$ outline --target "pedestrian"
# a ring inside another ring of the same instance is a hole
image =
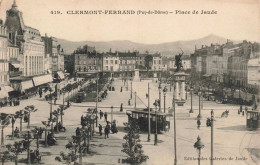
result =
[[[101,137],[102,135],[102,126],[103,125],[99,124],[99,131]]]
[[[148,94],[146,92],[146,100],[148,98]]]
[[[54,100],[54,105],[56,105],[57,97],[55,97]]]
[[[123,112],[123,103],[121,103],[120,110],[120,112]]]
[[[128,101],[128,106],[132,105],[131,104],[130,98]]]
[[[122,92],[123,88],[122,90],[122,85],[121,88],[120,92]]]
[[[80,133],[80,129],[81,128],[77,127],[76,132],[76,136],[79,137],[81,132]]]
[[[43,89],[39,88],[39,93],[40,99],[42,96],[42,90]]]
[[[104,114],[100,109],[100,118],[101,120]]]
[[[9,101],[9,105],[12,106],[12,99],[10,97]]]
[[[240,105],[240,112],[242,112],[242,105]]]
[[[21,99],[17,98],[17,103],[18,107],[20,104],[20,100]]]
[[[245,110],[247,113],[248,108],[246,105]]]
[[[200,129],[201,122],[199,121],[201,120],[197,120],[197,128]]]
[[[242,116],[244,116],[244,111],[242,111]]]
[[[107,113],[106,111],[104,115],[105,121],[107,121]]]
[[[107,124],[104,131],[105,131],[105,139],[108,138],[109,138],[109,128]]]
[[[240,114],[240,110],[238,108],[238,114]]]
[[[11,100],[13,101],[13,106],[16,106],[16,99]]]

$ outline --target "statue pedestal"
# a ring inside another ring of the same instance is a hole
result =
[[[133,81],[138,82],[136,81],[140,81],[139,73],[139,69],[135,69],[135,73]]]
[[[190,117],[189,111],[186,106],[186,93],[185,88],[186,84],[185,83],[185,79],[187,75],[186,73],[179,71],[174,74],[175,88],[174,94],[175,102],[175,111],[176,117]]]

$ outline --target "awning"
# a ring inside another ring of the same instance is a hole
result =
[[[15,68],[20,68],[20,64],[14,64],[16,63],[12,64]]]
[[[65,77],[63,73],[64,72],[58,71],[57,73],[60,78],[60,79],[64,79]]]
[[[9,86],[5,86],[3,87],[6,92],[9,92],[15,90],[11,87]]]
[[[21,91],[25,91],[27,89],[33,88],[34,86],[32,80],[27,80],[29,81],[22,81],[21,84]]]
[[[1,87],[0,88],[0,98],[4,98],[9,96],[8,93],[9,92],[13,91],[14,89],[12,87],[8,86],[3,86]]]
[[[6,91],[5,90],[4,86],[1,86],[0,89],[0,97],[1,99],[7,97],[8,97],[8,92]]]
[[[52,75],[50,74],[41,76],[37,77],[34,77],[33,80],[35,86],[37,86],[48,83],[53,81]]]

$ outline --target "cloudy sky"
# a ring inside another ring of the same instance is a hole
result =
[[[125,40],[129,40],[141,43],[158,43],[175,41],[197,39],[212,34],[235,40],[241,40],[246,39],[252,41],[260,41],[260,6],[258,0],[166,0],[16,0],[19,10],[23,12],[24,21],[26,25],[39,29],[43,36],[45,32],[50,36],[75,41],[81,41],[85,40],[96,41]],[[133,10],[136,12],[140,10],[145,11],[151,10],[172,11],[172,14],[164,15],[110,15],[106,14],[94,15],[70,15],[65,13],[72,10]],[[196,10],[200,12],[203,10],[214,10],[218,13],[213,15],[189,14],[175,14],[175,10],[190,11]],[[0,0],[0,18],[5,20],[5,11],[11,8],[12,0]],[[50,11],[61,11],[63,14],[53,15]]]

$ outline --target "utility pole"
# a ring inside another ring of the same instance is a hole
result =
[[[149,82],[148,84],[148,142],[150,142],[151,126],[150,125],[150,93]]]
[[[96,87],[96,95],[97,93],[96,98],[96,128],[98,123],[98,121],[97,123],[98,117],[97,118],[98,108],[98,72],[97,74]]]
[[[52,89],[50,89],[50,118],[52,121],[52,92],[51,94]]]
[[[111,124],[113,120],[113,106],[111,106]]]
[[[177,153],[176,138],[176,122],[175,109],[176,111],[175,106],[175,98],[173,93],[173,105],[174,119],[174,150],[175,152],[174,165],[177,165]]]
[[[130,98],[132,99],[132,80],[131,83],[131,94]]]
[[[135,110],[136,108],[136,91],[135,93]]]
[[[159,111],[161,111],[161,82],[160,80],[159,89]]]
[[[213,126],[214,118],[214,112],[215,111],[211,110],[211,161],[210,159],[211,165],[213,165],[213,136],[214,136],[213,132],[214,124]]]

